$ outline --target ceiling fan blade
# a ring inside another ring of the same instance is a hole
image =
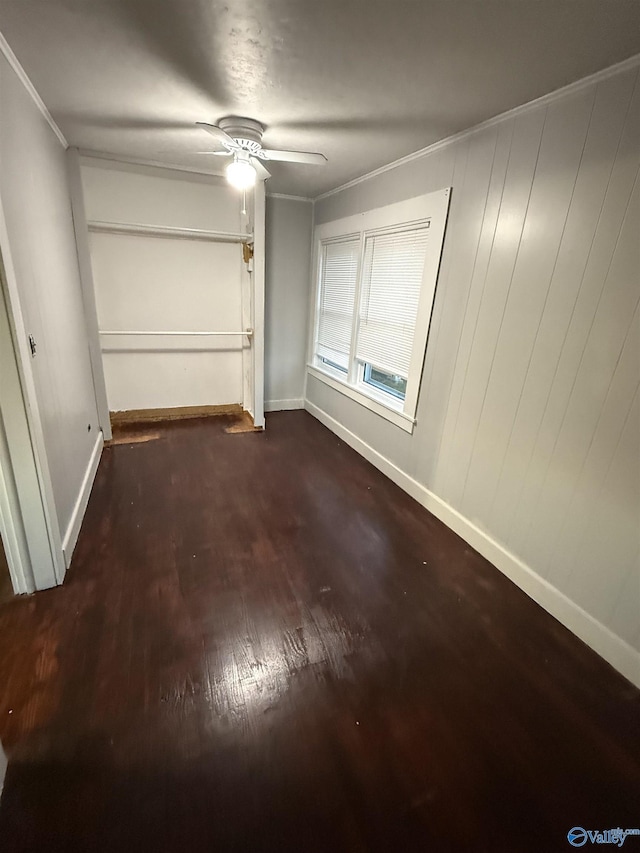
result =
[[[256,171],[257,177],[261,180],[265,180],[271,177],[271,174],[257,158],[251,156],[250,161]]]
[[[207,151],[198,151],[193,153],[202,155],[227,156],[232,156],[232,152],[228,150],[224,150],[216,151],[209,150]]]
[[[327,158],[321,153],[302,152],[279,150],[261,149],[260,156],[264,155],[265,159],[269,160],[308,164],[319,165],[323,165],[327,162]]]
[[[217,126],[202,122],[196,122],[196,125],[213,136],[220,144],[232,149],[238,149],[239,147],[235,140],[219,127]]]

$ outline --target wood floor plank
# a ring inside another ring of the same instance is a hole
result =
[[[226,434],[231,417],[154,424],[159,440],[105,448],[71,569],[63,587],[0,606],[0,735],[10,760],[0,812],[1,851],[297,851],[471,851],[552,853],[569,849],[566,832],[575,824],[594,829],[638,826],[640,782],[640,693],[442,524],[304,411],[269,414],[266,433]]]

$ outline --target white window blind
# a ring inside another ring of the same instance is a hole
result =
[[[408,378],[427,248],[429,230],[428,223],[415,228],[365,236],[365,245],[356,352],[357,359],[386,372]]]
[[[320,357],[330,361],[348,371],[355,297],[360,238],[356,236],[345,240],[325,243],[322,248],[321,285],[317,353]]]

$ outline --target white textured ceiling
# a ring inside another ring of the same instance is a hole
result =
[[[83,148],[198,167],[212,167],[212,159],[192,152],[207,148],[207,136],[192,126],[196,120],[213,122],[230,113],[251,116],[267,125],[264,146],[324,151],[330,162],[325,167],[272,164],[268,191],[314,196],[379,166],[640,52],[640,2],[634,0],[193,0],[0,0],[0,28],[70,143]]]

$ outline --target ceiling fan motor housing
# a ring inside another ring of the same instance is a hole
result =
[[[242,117],[230,116],[220,120],[217,125],[234,139],[241,148],[252,154],[257,154],[262,148],[261,142],[264,131],[264,126],[260,123],[254,120]]]

